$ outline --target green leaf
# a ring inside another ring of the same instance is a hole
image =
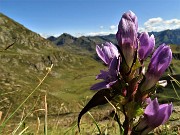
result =
[[[133,62],[132,71],[133,71],[141,67],[142,66],[139,60],[137,58],[134,64]]]
[[[110,102],[112,100],[115,95],[115,92],[114,94],[112,89],[102,89],[98,91],[91,99],[87,104],[81,111],[79,114],[78,119],[78,127],[80,132],[80,129],[79,124],[82,116],[88,111],[94,107],[98,106],[99,105],[103,105],[109,102],[105,99],[107,98]]]
[[[128,118],[130,118],[131,119],[141,115],[144,113],[143,108],[140,106],[142,105],[140,105],[136,102],[132,102],[134,101],[130,102],[126,105],[126,109]]]

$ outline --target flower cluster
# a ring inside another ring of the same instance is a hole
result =
[[[103,81],[93,85],[91,88],[93,90],[99,90],[90,101],[80,113],[78,119],[79,123],[82,115],[95,106],[107,103],[111,101],[116,108],[124,114],[125,120],[121,127],[124,128],[124,134],[136,134],[136,133],[144,135],[151,131],[158,126],[166,122],[169,118],[172,112],[172,105],[165,104],[159,105],[157,98],[155,98],[152,102],[149,96],[153,95],[156,89],[157,85],[161,83],[167,81],[160,81],[158,84],[158,81],[170,64],[172,57],[172,52],[169,46],[165,44],[160,45],[154,52],[155,44],[155,39],[153,35],[149,36],[148,32],[138,33],[138,21],[136,16],[131,10],[123,14],[118,26],[118,30],[116,36],[118,42],[118,46],[108,42],[101,45],[97,45],[96,48],[97,54],[108,67],[108,71],[101,70],[99,75],[96,76],[96,79],[102,79]],[[149,57],[151,57],[147,70],[145,69],[144,61]],[[135,124],[134,119],[140,116],[139,122]]]

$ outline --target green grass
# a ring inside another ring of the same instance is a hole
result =
[[[84,52],[76,54],[75,52],[69,53],[67,48],[52,48],[44,50],[38,52],[30,52],[23,51],[20,53],[13,49],[6,51],[0,52],[1,65],[0,68],[0,85],[1,83],[0,92],[0,96],[3,102],[0,102],[1,110],[3,113],[3,118],[11,104],[11,107],[8,115],[14,111],[24,100],[33,90],[39,83],[47,71],[46,72],[45,68],[50,66],[52,61],[54,65],[52,71],[43,83],[39,88],[27,101],[18,111],[13,117],[7,124],[4,132],[11,133],[15,128],[15,126],[20,120],[20,117],[23,111],[23,108],[25,108],[25,114],[32,113],[32,115],[27,117],[25,121],[27,129],[26,128],[25,134],[31,134],[36,132],[36,123],[37,115],[41,120],[40,134],[43,134],[43,122],[44,112],[42,111],[34,112],[34,110],[43,109],[44,107],[44,103],[43,99],[45,94],[47,94],[48,112],[48,133],[53,134],[62,134],[66,133],[70,135],[71,134],[78,133],[75,124],[77,117],[78,113],[81,109],[81,106],[78,104],[85,104],[94,94],[94,92],[89,90],[91,85],[98,82],[95,78],[101,69],[106,69],[106,67],[101,63],[94,60],[91,54],[83,55]],[[172,87],[173,86],[169,86],[163,90],[164,92],[157,95],[162,103],[166,102],[170,102],[177,98]],[[81,134],[96,134],[97,130],[91,119],[89,119],[82,123],[82,130]],[[103,133],[108,132],[106,133],[117,134],[118,132],[118,127],[114,130],[108,120],[98,121],[98,122]],[[65,125],[57,124],[57,119],[61,120],[62,114],[67,114],[65,113],[71,114],[70,120],[65,120]],[[179,66],[179,60],[173,60],[173,69],[176,73],[180,73]],[[98,110],[94,109],[95,113],[93,116],[98,117],[98,115],[102,110]],[[34,109],[32,111],[31,109],[37,99],[38,99],[37,103]],[[16,133],[20,133],[25,127],[21,127]],[[179,88],[176,87],[178,94],[180,95]],[[176,105],[179,105],[179,102],[175,102]]]
[[[92,118],[87,115],[83,116],[81,123],[81,133],[78,133],[77,124],[77,118],[78,114],[82,108],[87,102],[94,95],[94,91],[90,91],[89,89],[91,85],[98,82],[95,78],[99,71],[106,68],[99,62],[92,58],[96,58],[93,51],[96,48],[92,49],[94,44],[88,44],[88,46],[81,46],[82,39],[75,45],[66,45],[63,47],[57,47],[50,42],[42,38],[38,35],[28,30],[23,26],[1,14],[0,13],[0,18],[6,22],[1,25],[0,30],[0,35],[5,36],[5,40],[0,41],[0,110],[2,113],[2,117],[0,117],[0,123],[6,121],[5,127],[2,130],[2,134],[11,134],[16,131],[16,135],[22,133],[26,135],[39,134],[45,134],[44,127],[47,127],[47,133],[51,135],[61,135],[65,134],[69,135],[80,134],[97,134],[98,132],[97,128],[93,122]],[[111,118],[107,118],[112,107],[107,105],[108,106],[99,107],[92,109],[91,113],[95,120],[97,120],[99,126],[102,133],[114,135],[119,133],[119,129],[116,123]],[[163,93],[157,94],[162,102],[169,102],[177,97],[172,87],[168,86]],[[180,70],[179,68],[180,64],[179,60],[173,60],[171,65],[173,70],[176,74],[180,74]],[[52,70],[42,84],[37,90],[36,88],[40,83],[47,72],[46,68],[51,66],[52,63],[54,65]],[[173,113],[170,123],[175,123],[179,118],[178,113]],[[44,98],[47,94],[47,103],[48,107],[47,109],[48,115],[45,119],[45,103]],[[178,46],[172,45],[171,47],[174,53],[179,53]],[[94,42],[102,42],[103,40],[97,37]],[[16,43],[7,50],[3,50],[13,43],[14,41]],[[178,95],[180,89],[176,87]],[[146,61],[145,66],[149,65]],[[179,105],[179,102],[174,102],[178,105]],[[8,29],[10,25],[12,29]],[[170,130],[173,131],[172,127]]]

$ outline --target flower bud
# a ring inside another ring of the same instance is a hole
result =
[[[103,60],[105,64],[110,65],[111,62],[115,55],[117,58],[119,54],[118,51],[118,50],[115,45],[109,42],[107,42],[101,45],[103,46],[101,47],[97,45],[96,47],[96,51],[99,57]]]
[[[131,11],[124,13],[120,21],[118,26],[118,30],[116,36],[117,40],[126,62],[129,67],[131,67],[134,58],[135,52],[135,51],[137,48],[137,35],[138,23],[136,15]]]
[[[156,84],[159,79],[163,74],[170,64],[170,63],[172,59],[172,52],[169,46],[168,46],[164,44],[163,44],[157,48],[152,57],[150,63],[148,67],[148,69],[145,75],[145,80],[142,85],[141,88],[142,92],[143,91],[147,90],[151,88]]]
[[[148,101],[149,103],[144,112],[144,118],[142,118],[140,122],[135,129],[136,132],[141,132],[141,135],[145,135],[147,134],[155,128],[162,124],[164,124],[169,118],[172,113],[173,107],[172,103],[170,104],[165,104],[159,105],[157,98],[156,98],[152,101]]]
[[[152,52],[154,48],[155,44],[155,40],[154,35],[151,35],[150,38],[147,32],[145,32],[141,34],[139,38],[140,43],[140,47],[138,51],[139,56],[140,60],[145,60]]]

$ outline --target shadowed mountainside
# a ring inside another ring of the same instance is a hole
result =
[[[101,44],[107,42],[112,42],[113,44],[117,44],[116,36],[113,34],[102,36],[84,36],[77,38],[74,37],[68,34],[65,33],[56,38],[52,36],[48,38],[47,39],[51,41],[55,44],[62,47],[63,45],[66,49],[67,46],[73,47],[75,49],[79,50],[80,52],[85,51],[89,51],[94,53],[95,55],[95,45],[97,44]],[[168,44],[172,46],[173,54],[174,59],[176,59],[180,60],[180,29],[175,29],[177,30],[167,30],[159,32],[151,32],[148,34],[154,34],[156,42],[156,46],[158,46],[163,43],[164,43]]]
[[[163,43],[170,44],[180,45],[180,29],[177,29],[173,30],[166,30],[159,32],[149,32],[149,35],[153,34],[155,37],[156,41],[156,45],[158,46]],[[58,37],[54,37],[52,36],[48,38],[47,39],[51,41],[57,45],[73,44],[78,43],[80,45],[82,44],[77,42],[77,41],[79,38],[76,38],[66,33],[64,33]],[[83,37],[85,36],[80,37],[80,40],[82,37],[84,40],[88,40],[95,43],[96,44],[101,44],[105,42],[111,42],[115,44],[117,44],[117,42],[115,34],[109,34],[111,35],[97,36],[89,36]]]

